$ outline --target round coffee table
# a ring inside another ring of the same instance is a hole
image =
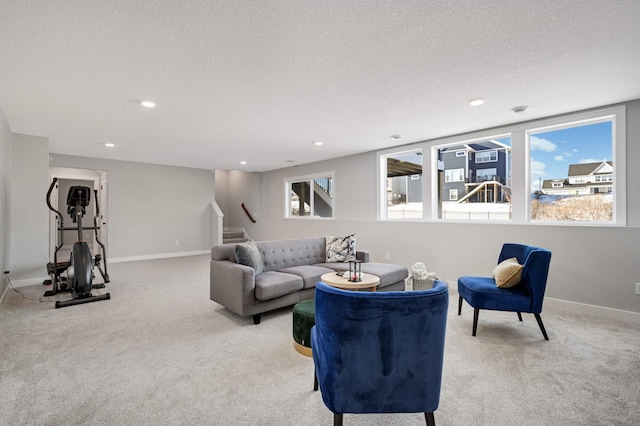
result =
[[[333,272],[324,274],[321,277],[321,281],[331,286],[343,289],[354,290],[369,288],[373,292],[375,292],[380,280],[378,276],[370,274],[362,274],[361,281],[357,282],[352,282],[347,279]],[[344,274],[348,275],[348,271]]]

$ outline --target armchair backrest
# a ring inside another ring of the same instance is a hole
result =
[[[519,263],[524,265],[521,284],[524,286],[525,294],[531,298],[531,313],[541,313],[548,275],[551,257],[551,251],[543,248],[521,244],[507,243],[503,245],[498,261],[499,263],[508,258],[516,257]]]
[[[322,398],[329,409],[334,413],[433,412],[438,407],[441,385],[448,298],[448,286],[442,281],[435,281],[433,289],[417,291],[373,292],[340,290],[319,282],[316,286],[316,324],[312,331],[312,351]]]

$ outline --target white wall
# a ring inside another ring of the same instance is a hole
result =
[[[224,227],[244,228],[251,237],[255,239],[253,235],[256,226],[243,211],[242,206],[243,203],[256,222],[259,222],[262,208],[261,185],[261,174],[230,170],[216,170],[215,175],[216,200],[224,214]]]
[[[2,111],[0,109],[0,274],[7,270],[10,262],[10,210],[11,164],[11,144],[12,134]],[[0,278],[0,301],[5,293],[7,285],[3,274]]]
[[[214,174],[209,170],[197,169],[53,154],[51,166],[103,170],[108,171],[108,234],[109,248],[108,255],[110,260],[120,260],[208,251],[210,247],[210,204],[214,199]],[[181,244],[175,245],[177,239]]]
[[[38,280],[46,275],[46,264],[48,260],[48,209],[46,205],[46,195],[48,188],[48,169],[49,163],[48,138],[19,134],[13,134],[12,141],[11,200],[11,233],[10,242],[11,257],[10,265],[12,282],[27,280]]]
[[[392,262],[410,267],[414,262],[422,261],[441,278],[454,283],[460,275],[491,274],[503,242],[519,242],[550,248],[553,253],[546,297],[640,314],[640,296],[635,296],[635,283],[640,281],[640,192],[637,185],[640,180],[640,168],[636,166],[640,159],[640,101],[627,103],[627,227],[527,225],[417,222],[382,222],[376,220],[376,156],[374,152],[263,173],[261,177],[262,210],[252,236],[257,240],[336,235],[357,232],[357,247],[371,251],[371,261],[385,262],[385,253],[390,253]],[[285,178],[335,170],[335,220],[314,220],[284,219],[283,202],[283,183]]]

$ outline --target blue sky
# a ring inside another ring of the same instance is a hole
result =
[[[550,179],[567,177],[569,164],[574,164],[607,161],[612,160],[612,122],[607,122],[583,125],[566,129],[542,132],[531,135],[530,140],[531,170],[531,179],[532,183],[539,178]]]

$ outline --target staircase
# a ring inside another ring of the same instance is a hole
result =
[[[223,228],[223,243],[239,243],[244,242],[249,240],[248,236],[243,228]]]

